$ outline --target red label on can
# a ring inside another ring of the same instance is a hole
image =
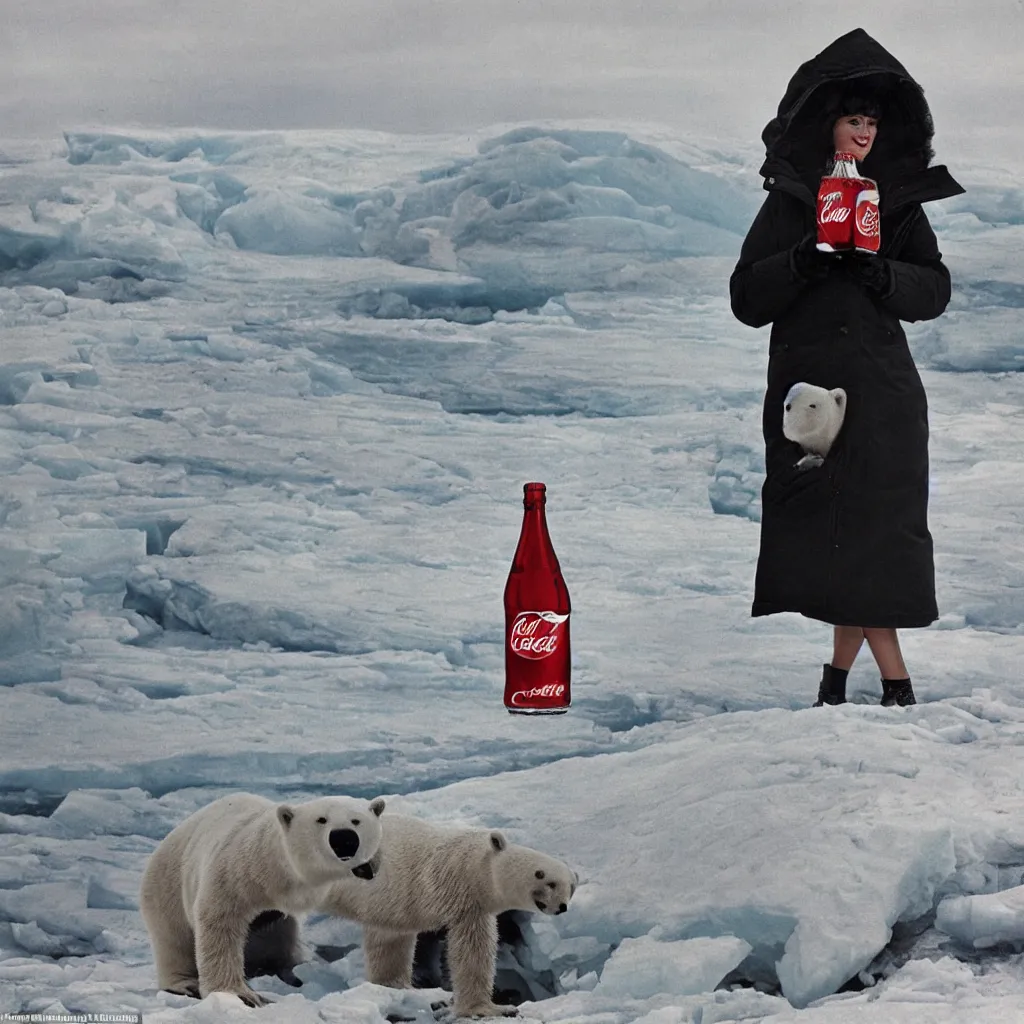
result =
[[[817,240],[820,245],[825,245],[834,250],[842,250],[854,248],[854,214],[857,193],[863,188],[863,182],[856,179],[840,177],[826,177],[822,179],[817,200]]]
[[[880,221],[878,205],[879,195],[875,189],[865,189],[860,192],[857,197],[854,231],[855,248],[872,252],[877,252],[880,246]]]
[[[509,633],[510,650],[521,657],[533,660],[545,659],[555,653],[565,632],[565,624],[570,616],[548,611],[523,611],[516,616]]]
[[[819,223],[843,223],[850,217],[850,209],[845,203],[843,190],[838,189],[833,191],[824,193],[820,198],[819,217]]]
[[[508,700],[508,704],[513,707],[526,707],[536,700],[549,700],[562,698],[566,689],[565,684],[548,684],[527,689],[515,691]]]

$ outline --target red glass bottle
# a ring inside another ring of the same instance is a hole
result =
[[[504,592],[505,624],[505,680],[504,703],[510,713],[528,715],[565,713],[570,705],[570,636],[569,629],[570,599],[549,534],[545,515],[546,489],[544,483],[527,483],[524,487],[524,515],[520,537]]]

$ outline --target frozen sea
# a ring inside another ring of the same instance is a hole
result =
[[[969,192],[927,209],[956,286],[945,317],[907,328],[931,402],[932,507],[941,621],[903,638],[920,705],[885,710],[867,651],[851,675],[851,704],[811,709],[830,630],[796,616],[749,618],[763,467],[759,424],[768,338],[731,318],[726,281],[760,197],[759,149],[735,139],[689,139],[653,125],[500,125],[473,135],[401,136],[368,132],[69,131],[61,138],[0,143],[0,1011],[143,1012],[147,1024],[432,1022],[437,988],[398,992],[365,983],[356,925],[314,915],[304,929],[312,953],[297,991],[270,977],[252,983],[276,1002],[258,1011],[218,993],[200,1002],[158,991],[137,894],[145,859],[172,826],[211,799],[238,788],[288,800],[329,793],[387,797],[394,810],[491,827],[571,862],[582,881],[569,912],[555,919],[520,914],[500,955],[498,985],[517,994],[522,1017],[551,1024],[846,1024],[983,1024],[1024,1020],[1024,397],[1024,190],[1018,173],[980,162],[951,168]],[[502,595],[529,479],[547,483],[549,525],[573,601],[573,708],[561,718],[515,719],[503,711]]]

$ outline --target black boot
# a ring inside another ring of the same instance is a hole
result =
[[[890,680],[882,679],[883,695],[881,701],[881,706],[907,706],[917,704],[910,678],[898,680]]]
[[[835,705],[846,703],[846,696],[845,692],[848,670],[837,669],[828,664],[824,664],[822,679],[819,688],[817,699],[813,706],[818,707],[825,705]]]

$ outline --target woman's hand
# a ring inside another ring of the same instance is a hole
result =
[[[824,279],[838,260],[838,254],[820,251],[816,248],[817,236],[815,231],[807,234],[791,251],[791,262],[795,275],[806,282],[816,282]]]
[[[865,254],[855,253],[846,258],[847,265],[852,276],[867,289],[878,294],[881,298],[885,298],[892,294],[895,283],[891,267],[886,259],[873,254]]]

